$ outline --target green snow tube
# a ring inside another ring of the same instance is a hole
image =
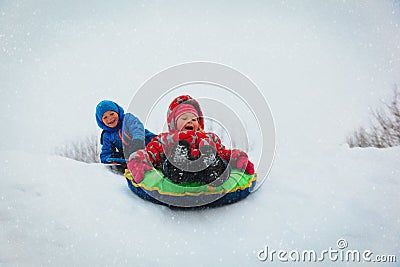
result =
[[[187,208],[188,207],[203,207],[207,206],[214,207],[236,202],[248,196],[256,184],[257,174],[250,175],[236,169],[232,169],[229,178],[222,185],[215,187],[193,183],[191,184],[176,184],[164,176],[161,171],[154,169],[146,172],[143,181],[139,183],[134,182],[131,172],[126,168],[124,175],[127,180],[129,188],[140,197],[158,204],[162,204],[168,206]]]

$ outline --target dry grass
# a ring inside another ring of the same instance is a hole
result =
[[[384,103],[386,109],[373,112],[374,123],[368,128],[361,127],[357,130],[347,137],[347,142],[350,147],[372,147],[383,148],[396,146],[400,146],[400,93],[396,87],[393,91],[394,91],[392,101],[388,104]]]
[[[99,137],[95,135],[91,135],[86,137],[79,140],[76,140],[67,144],[57,147],[54,152],[57,155],[62,156],[73,159],[79,161],[89,163],[96,163],[100,162],[99,156],[101,149],[100,140],[99,142]]]

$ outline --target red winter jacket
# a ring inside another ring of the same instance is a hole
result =
[[[204,129],[204,118],[199,103],[191,97],[187,95],[183,95],[174,99],[170,105],[167,115],[167,120],[169,132],[159,134],[148,143],[145,149],[137,151],[130,156],[129,161],[133,160],[141,162],[147,162],[156,168],[160,168],[163,161],[174,146],[177,143],[181,140],[187,141],[191,147],[191,154],[197,159],[200,155],[200,147],[204,145],[210,145],[216,148],[218,155],[231,164],[232,167],[236,168],[236,162],[239,157],[244,156],[247,158],[247,154],[242,151],[234,149],[226,149],[217,135],[211,132],[197,131],[177,131],[176,129],[174,112],[176,107],[180,104],[184,103],[193,105],[198,112],[198,119],[201,129]]]

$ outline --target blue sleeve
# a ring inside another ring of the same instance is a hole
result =
[[[144,126],[140,120],[132,114],[130,113],[126,113],[124,117],[124,119],[122,129],[123,135],[122,137],[127,141],[135,139],[144,140],[145,136]]]
[[[136,151],[145,147],[145,132],[144,127],[141,121],[131,113],[126,113],[124,119],[122,130],[122,137],[121,137],[123,145],[123,149],[125,158],[129,158],[130,154]]]
[[[104,133],[102,136],[102,147],[100,155],[100,159],[101,163],[108,163],[108,160],[113,152],[113,148],[109,138],[109,134],[108,133]]]
[[[113,158],[111,157],[107,159],[107,163],[127,163],[127,160],[123,158]]]
[[[151,142],[152,139],[157,136],[158,135],[156,135],[150,131],[146,129],[145,130],[145,143],[146,145]]]

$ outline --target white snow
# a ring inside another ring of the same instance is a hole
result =
[[[272,249],[313,249],[317,251],[334,247],[338,238],[346,238],[351,249],[370,250],[377,254],[396,255],[400,249],[399,228],[400,217],[398,210],[400,184],[398,179],[400,175],[396,160],[400,155],[399,148],[383,150],[371,149],[364,150],[339,147],[301,157],[291,154],[279,153],[269,179],[262,188],[243,201],[236,204],[219,208],[196,211],[178,211],[144,201],[137,197],[129,190],[123,177],[107,171],[104,166],[77,162],[60,157],[16,151],[4,152],[0,156],[2,184],[0,190],[1,202],[1,263],[6,266],[17,265],[85,266],[89,265],[166,266],[185,266],[190,262],[197,266],[251,266],[260,264],[256,253],[267,245]]]
[[[37,3],[33,1],[4,1],[0,6],[0,116],[2,137],[0,141],[0,266],[249,266],[358,265],[352,262],[287,263],[258,261],[257,253],[266,246],[275,250],[335,249],[338,238],[346,239],[349,249],[370,250],[376,255],[397,255],[397,263],[369,263],[378,266],[396,266],[400,260],[400,188],[399,147],[387,149],[350,149],[344,144],[346,135],[359,126],[368,124],[371,109],[382,107],[381,99],[389,100],[393,84],[399,84],[400,62],[400,8],[397,1],[327,2],[310,1],[254,3],[209,2],[205,4],[190,2],[140,2],[122,1],[118,4],[105,1],[87,2],[80,1]],[[229,65],[250,77],[259,87],[270,104],[276,124],[277,142],[276,158],[268,178],[260,189],[239,203],[214,209],[181,211],[143,201],[130,191],[123,177],[112,173],[100,164],[88,164],[56,156],[50,152],[67,141],[99,132],[93,114],[97,102],[102,99],[112,99],[127,107],[134,92],[146,80],[166,67],[195,60],[210,61]]]

